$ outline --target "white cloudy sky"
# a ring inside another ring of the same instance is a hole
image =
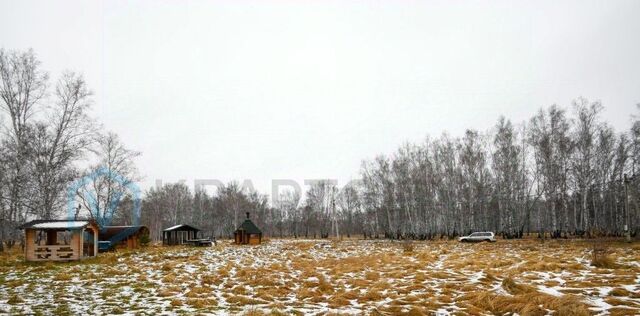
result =
[[[66,68],[82,72],[95,94],[95,115],[111,130],[117,132],[130,147],[143,152],[137,164],[145,178],[141,187],[148,188],[157,178],[169,183],[180,179],[213,178],[225,181],[251,179],[257,189],[269,193],[271,179],[337,178],[342,183],[356,176],[361,160],[392,151],[404,141],[420,141],[426,134],[438,135],[445,130],[460,136],[466,127],[488,131],[502,114],[517,122],[527,119],[540,107],[555,103],[566,106],[577,96],[601,100],[606,107],[603,116],[619,130],[630,127],[629,118],[640,98],[640,1],[334,1],[0,1],[0,6],[0,46],[6,49],[34,49],[53,78]]]

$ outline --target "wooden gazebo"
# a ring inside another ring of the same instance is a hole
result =
[[[200,229],[194,227],[189,225],[184,224],[180,224],[167,228],[163,230],[163,245],[177,245],[188,244],[188,241],[197,239]]]
[[[98,252],[98,236],[99,228],[96,222],[92,220],[35,220],[24,224],[20,228],[25,230],[25,259],[28,261],[63,261],[78,260],[83,258],[96,256]]]
[[[247,218],[245,220],[238,228],[234,233],[235,244],[249,244],[253,245],[260,244],[262,240],[262,233],[260,229],[251,221],[249,212],[246,213]]]

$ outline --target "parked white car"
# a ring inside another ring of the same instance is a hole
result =
[[[460,243],[461,242],[480,242],[484,241],[491,242],[496,242],[495,235],[493,232],[475,232],[467,236],[463,236],[459,238]]]

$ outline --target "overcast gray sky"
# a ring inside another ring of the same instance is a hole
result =
[[[466,1],[102,1],[0,1],[0,46],[10,50],[33,48],[53,78],[66,68],[83,73],[95,95],[94,113],[108,129],[117,132],[128,146],[144,153],[136,163],[145,179],[140,186],[146,190],[157,178],[169,183],[180,179],[213,178],[225,181],[251,179],[258,190],[269,194],[271,179],[337,178],[341,184],[356,176],[362,159],[393,151],[404,141],[421,141],[427,134],[438,136],[445,130],[458,137],[467,128],[489,131],[501,114],[518,123],[531,117],[537,109],[554,103],[568,107],[572,99],[581,96],[602,101],[605,107],[603,116],[619,131],[630,127],[629,117],[640,100],[640,1]]]

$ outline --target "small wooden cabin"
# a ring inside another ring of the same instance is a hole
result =
[[[83,258],[96,256],[98,252],[98,238],[99,228],[96,222],[92,220],[35,220],[24,224],[20,228],[25,230],[25,259],[28,261],[63,261],[78,260]]]
[[[245,221],[242,223],[234,233],[235,244],[248,244],[253,245],[260,244],[262,240],[262,233],[260,229],[251,221],[249,212],[247,212]]]
[[[142,245],[142,239],[149,236],[149,229],[145,226],[104,226],[99,233],[99,240],[101,243],[106,242],[107,245],[104,250],[113,249],[117,247],[120,248],[135,249]]]
[[[183,224],[179,224],[181,225],[176,225],[163,230],[163,245],[179,245],[188,244],[188,241],[197,239],[200,229],[194,227],[189,225]]]

